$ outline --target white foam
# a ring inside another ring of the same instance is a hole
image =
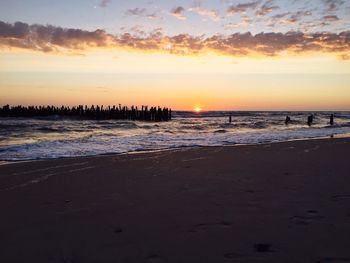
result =
[[[320,113],[314,126],[308,127],[304,124],[306,113],[291,117],[294,123],[286,127],[283,123],[284,113],[250,113],[243,116],[234,116],[232,124],[227,123],[227,117],[195,118],[180,118],[166,123],[134,123],[128,126],[128,122],[108,121],[99,122],[95,121],[48,121],[29,120],[21,121],[11,120],[11,125],[15,126],[14,132],[8,129],[8,122],[5,130],[0,130],[2,137],[7,139],[1,141],[0,148],[0,161],[12,161],[98,155],[105,154],[169,149],[185,147],[202,146],[214,146],[238,144],[251,144],[286,141],[290,140],[327,137],[335,135],[350,134],[349,114],[345,114],[342,119],[335,119],[339,122],[333,127],[328,126],[328,113]],[[63,133],[45,132],[48,130],[56,130],[60,126]],[[41,129],[50,125],[51,129]],[[39,133],[38,130],[46,130]],[[214,132],[219,130],[224,132]]]

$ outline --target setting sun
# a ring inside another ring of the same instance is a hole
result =
[[[197,114],[198,113],[202,111],[203,110],[199,107],[195,107],[194,110]]]

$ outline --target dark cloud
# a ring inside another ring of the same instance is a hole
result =
[[[181,6],[177,6],[179,7],[174,7],[170,12],[170,14],[181,20],[185,20],[186,18],[183,14],[183,12],[186,10]]]
[[[132,32],[138,35],[146,35],[146,33],[141,25],[136,25],[130,28],[130,32]]]
[[[108,6],[112,1],[113,0],[103,0],[99,3],[99,7],[103,8]]]
[[[293,24],[299,22],[304,18],[302,17],[311,16],[312,14],[312,12],[310,11],[298,11],[294,13],[291,13],[290,17],[286,20],[288,23]]]
[[[313,18],[311,22],[310,19],[304,19],[307,17],[312,16],[312,12],[307,10],[302,11],[292,12],[287,12],[278,14],[271,16],[270,16],[266,19],[268,27],[273,28],[280,25],[291,27],[293,27],[293,30],[301,30],[304,32],[308,31],[312,29],[319,29],[325,26],[323,25],[325,24],[320,23],[320,21],[314,19]]]
[[[24,48],[46,52],[58,51],[63,48],[74,50],[84,49],[88,47],[101,47],[105,46],[108,40],[109,36],[104,30],[88,31],[77,29],[64,29],[60,27],[37,25],[29,25],[24,23],[18,22],[11,24],[0,21],[0,45],[5,46]]]
[[[332,22],[333,21],[337,21],[340,19],[335,15],[326,15],[328,16],[324,16],[323,19],[325,21]]]
[[[273,0],[269,0],[267,1],[256,11],[256,15],[259,16],[264,16],[272,12],[273,10],[278,9],[279,9],[279,6],[275,5],[274,6],[274,2]]]
[[[344,4],[344,1],[342,0],[323,0],[324,3],[326,7],[326,11],[331,12],[337,11],[338,7]]]
[[[239,13],[243,13],[251,9],[256,9],[258,7],[259,3],[259,1],[253,1],[255,2],[242,3],[235,5],[230,6],[226,11],[227,14],[229,15],[233,15]]]
[[[157,18],[161,19],[161,16],[158,16],[158,14],[154,12],[153,13],[149,12],[148,11],[146,8],[136,8],[132,9],[128,9],[125,13],[126,15],[131,16],[146,17],[152,19],[157,19]]]
[[[150,33],[144,33],[137,35],[126,33],[115,35],[109,34],[102,30],[88,31],[77,29],[66,29],[52,26],[34,25],[30,25],[19,22],[13,24],[5,23],[0,21],[0,47],[14,47],[27,49],[44,52],[74,52],[81,51],[96,47],[105,47],[118,49],[123,48],[138,50],[147,50],[157,52],[163,52],[184,55],[193,55],[205,52],[209,50],[218,53],[234,56],[242,56],[252,54],[258,54],[268,56],[276,56],[280,53],[286,51],[294,53],[302,53],[311,51],[326,52],[341,54],[349,54],[350,50],[350,31],[335,33],[325,32],[308,34],[299,32],[277,33],[262,33],[254,35],[249,32],[245,33],[237,33],[230,35],[216,35],[209,37],[200,36],[200,37],[183,34],[172,36],[163,35],[160,30],[156,30]]]
[[[136,16],[141,16],[145,15],[145,14],[147,10],[144,8],[136,8],[132,9],[128,9],[126,12],[127,15]]]
[[[280,19],[285,17],[289,15],[290,13],[291,12],[287,12],[283,13],[277,14],[273,16],[272,15],[272,19]]]
[[[12,24],[5,23],[1,21],[0,22],[0,37],[11,38],[22,38],[29,34],[29,29],[30,29],[28,24],[20,22],[15,22],[12,26]]]

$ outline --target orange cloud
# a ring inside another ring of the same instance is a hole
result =
[[[5,23],[0,21],[0,45],[3,46],[23,48],[46,52],[59,51],[63,48],[73,50],[85,49],[87,47],[105,47],[110,37],[102,30],[88,31],[77,29],[64,29],[59,27],[38,25],[29,25],[25,23],[19,22],[12,24]]]
[[[212,10],[206,9],[199,4],[201,3],[196,3],[196,4],[188,9],[188,11],[190,11],[202,16],[207,17],[215,21],[218,21],[220,18],[219,12],[216,10]]]
[[[260,33],[253,36],[250,32],[244,33],[237,33],[229,35],[216,35],[208,37],[200,36],[192,36],[188,34],[182,34],[174,36],[167,36],[158,31],[148,34],[142,34],[142,36],[126,33],[115,35],[109,34],[103,30],[89,31],[77,29],[64,29],[59,27],[38,25],[29,25],[25,23],[17,22],[13,24],[5,23],[0,21],[0,46],[5,47],[14,47],[39,51],[44,52],[70,52],[83,51],[92,48],[123,48],[135,50],[159,52],[183,55],[193,55],[203,53],[209,51],[232,56],[241,56],[255,54],[266,56],[276,56],[280,53],[286,51],[298,54],[311,51],[330,53],[341,53],[347,55],[350,53],[350,31],[338,33],[325,32],[308,34],[300,32],[276,33]]]

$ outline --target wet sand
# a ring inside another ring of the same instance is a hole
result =
[[[350,138],[341,138],[246,146],[198,148],[161,152],[51,160],[18,163],[0,166],[0,262],[171,262],[176,263],[191,262],[350,262]]]

